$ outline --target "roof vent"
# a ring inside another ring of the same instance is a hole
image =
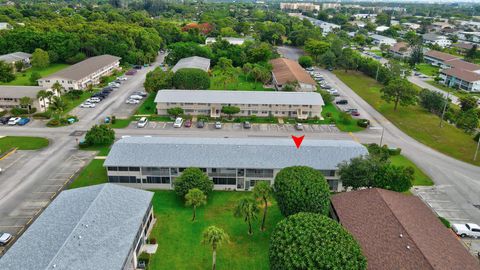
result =
[[[405,247],[409,250],[410,250],[410,246],[408,245]]]
[[[86,224],[85,227],[88,228],[88,224]]]
[[[403,234],[401,232],[399,236],[401,237],[399,238],[403,238]]]

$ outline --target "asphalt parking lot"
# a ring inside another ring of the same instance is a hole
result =
[[[1,215],[0,222],[0,231],[9,233],[13,235],[15,240],[17,235],[22,233],[26,228],[50,202],[64,187],[72,177],[90,161],[96,153],[92,151],[79,151],[58,165],[55,171],[52,171],[48,178],[44,179],[40,185],[36,185],[28,195],[26,199],[21,202],[8,212]],[[36,152],[34,151],[18,151],[0,161],[0,166],[7,174],[9,170],[16,170],[21,169],[23,165],[29,161]],[[0,247],[0,256],[13,242],[5,247]],[[4,180],[0,179],[0,184]]]

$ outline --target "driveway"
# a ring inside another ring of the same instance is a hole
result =
[[[420,78],[416,76],[410,76],[406,79],[412,83],[423,89],[424,88],[425,88],[432,91],[440,93],[446,98],[448,94],[449,100],[450,98],[454,104],[458,105],[460,104],[459,99],[458,97],[452,94],[449,94],[445,91],[434,86],[426,82],[426,80],[431,80],[431,78],[425,79]]]
[[[299,57],[303,55],[304,55],[304,51],[301,49],[295,47],[285,46],[278,46],[277,49],[277,51],[282,57],[298,61]]]

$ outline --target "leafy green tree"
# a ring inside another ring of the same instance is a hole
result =
[[[31,85],[38,85],[37,79],[38,81],[41,77],[41,76],[38,72],[34,71],[35,72],[32,72],[29,78],[29,81]]]
[[[168,89],[172,88],[173,84],[173,72],[169,71],[163,71],[159,66],[152,71],[148,72],[145,79],[144,86],[147,91],[151,93],[155,93],[159,90],[164,89]]]
[[[204,231],[202,237],[202,243],[204,244],[208,244],[212,246],[212,270],[216,270],[216,254],[218,246],[219,246],[224,243],[228,243],[229,241],[229,235],[222,229],[215,226],[208,226]]]
[[[214,184],[204,172],[198,168],[191,167],[184,170],[179,177],[176,178],[174,182],[174,189],[178,196],[182,197],[183,199],[190,189],[196,188],[201,190],[207,196],[213,189]]]
[[[52,91],[53,89],[54,93],[59,94],[61,94],[63,89],[63,87],[59,82],[55,82],[52,86]]]
[[[25,66],[23,61],[16,61],[14,64],[16,71],[19,72],[23,70],[24,66]]]
[[[254,199],[248,197],[244,197],[239,200],[236,205],[234,212],[234,216],[243,218],[244,220],[248,225],[248,234],[253,234],[252,225],[252,221],[257,219],[257,215],[259,211],[258,205]]]
[[[305,43],[305,47],[304,48],[307,53],[314,57],[316,61],[319,61],[320,57],[324,54],[330,49],[330,45],[328,42],[310,39]]]
[[[470,95],[466,96],[464,96],[460,97],[460,106],[462,111],[468,111],[477,108],[477,102],[476,98]]]
[[[370,158],[358,157],[352,159],[348,162],[344,162],[339,165],[339,171],[340,179],[344,187],[350,187],[356,189],[363,187],[371,187],[372,185],[371,181],[374,179],[375,175],[379,168],[384,163],[376,159]]]
[[[398,192],[404,192],[410,189],[412,185],[414,178],[414,171],[412,167],[407,167],[397,166],[390,164],[386,164],[380,167],[373,179],[373,184],[372,186],[386,189]]]
[[[440,115],[443,110],[445,106],[446,101],[444,96],[440,93],[428,90],[429,89],[423,89],[420,93],[419,95],[420,105],[427,110],[438,115]]]
[[[412,52],[409,61],[411,67],[415,66],[415,64],[424,62],[423,61],[423,47],[420,43],[420,45],[417,45],[412,48]]]
[[[323,54],[320,59],[320,63],[327,67],[334,67],[336,64],[336,57],[334,53],[330,50]]]
[[[271,269],[330,269],[363,270],[367,268],[367,261],[363,254],[359,245],[351,234],[338,223],[326,216],[314,213],[297,213],[284,219],[277,224],[270,238],[269,259]]]
[[[272,195],[273,191],[271,186],[269,182],[265,181],[261,181],[256,183],[253,189],[253,194],[256,199],[259,199],[263,201],[264,205],[263,217],[262,219],[261,230],[264,231],[265,229],[265,224],[267,215],[268,205],[268,201]]]
[[[300,56],[298,60],[299,64],[303,67],[305,68],[313,66],[313,59],[309,56]]]
[[[29,97],[25,96],[26,97],[23,97],[19,99],[19,103],[22,108],[26,108],[28,112],[28,114],[30,114],[31,106],[33,103],[33,99]]]
[[[115,132],[110,126],[103,124],[101,125],[95,125],[88,131],[87,132],[85,136],[85,140],[86,144],[91,145],[110,145],[114,142],[115,138]]]
[[[235,114],[239,113],[240,112],[240,108],[236,106],[222,106],[221,112],[230,116],[228,117],[230,118]]]
[[[399,103],[402,106],[407,106],[416,104],[417,98],[417,92],[410,82],[404,79],[394,79],[388,83],[385,87],[381,89],[382,95],[382,99],[389,103],[392,102],[394,103],[394,111],[396,111]]]
[[[210,78],[208,73],[202,70],[194,68],[183,68],[178,70],[177,70],[173,76],[173,85],[178,89],[208,89],[210,86]]]
[[[32,54],[32,58],[31,62],[33,67],[42,68],[46,68],[50,63],[49,56],[47,52],[41,49],[37,48]]]
[[[330,203],[330,193],[329,186],[323,175],[319,171],[309,167],[303,166],[295,166],[282,169],[276,175],[274,183],[274,193],[281,211],[284,216],[288,216],[300,212],[312,212],[327,215],[329,211]]]
[[[64,112],[67,107],[66,103],[63,100],[63,99],[57,96],[53,96],[51,100],[50,99],[49,110],[54,114],[55,118],[57,118]]]
[[[357,66],[356,59],[355,59],[353,50],[349,48],[345,48],[342,53],[342,54],[337,60],[337,64],[339,67],[344,69],[346,73],[349,70],[356,70]]]
[[[0,81],[3,82],[9,82],[14,80],[15,78],[11,65],[4,62],[5,61],[0,61]]]
[[[477,51],[477,46],[475,43],[466,53],[465,58],[471,61],[475,60],[478,56]]]
[[[389,14],[385,13],[381,13],[377,15],[376,20],[376,24],[380,25],[389,26],[390,26],[391,18]]]
[[[461,129],[468,133],[473,133],[478,126],[479,124],[479,118],[478,113],[473,109],[471,109],[467,111],[462,111],[460,112],[456,121],[456,126]]]
[[[216,65],[216,69],[217,68],[220,70],[224,70],[228,69],[233,68],[233,64],[231,59],[224,57],[220,57]]]
[[[36,98],[40,100],[43,104],[42,104],[45,109],[46,107],[46,100],[50,98],[50,95],[48,91],[44,90],[39,90],[41,91],[37,92]]]
[[[201,190],[197,188],[194,188],[189,190],[187,194],[185,196],[186,205],[188,206],[192,206],[193,208],[193,212],[192,221],[195,221],[196,215],[196,208],[207,203],[207,197]]]
[[[179,107],[173,107],[168,109],[167,108],[167,113],[172,116],[176,118],[177,117],[180,115],[182,115],[184,112],[183,108]]]
[[[177,42],[169,45],[168,48],[169,53],[165,60],[168,65],[173,65],[183,58],[194,56],[198,56],[207,58],[211,59],[213,56],[210,48],[206,46],[201,46],[197,43],[191,42]]]

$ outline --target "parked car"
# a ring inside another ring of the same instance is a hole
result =
[[[81,104],[80,107],[83,108],[95,108],[96,106],[96,104],[88,102],[85,102]]]
[[[354,116],[360,116],[360,114],[357,110],[353,110],[352,112],[351,110],[351,115]]]
[[[327,84],[326,84],[322,87],[321,85],[322,88],[327,89],[327,90],[333,88]]]
[[[138,104],[141,102],[139,100],[133,99],[127,99],[126,102],[126,104]]]
[[[148,123],[148,119],[146,117],[141,117],[138,121],[137,123],[137,127],[140,128],[144,128]]]
[[[197,121],[197,128],[204,128],[205,124],[206,123],[202,120],[198,120],[200,121]]]
[[[184,126],[187,128],[191,127],[192,123],[192,121],[190,120],[186,120]]]
[[[348,104],[348,101],[344,99],[340,99],[342,100],[337,100],[336,103],[337,104],[345,105]]]
[[[215,123],[215,129],[221,129],[222,127],[222,123],[218,121],[216,122]]]
[[[142,67],[141,65],[140,65],[134,65],[133,68],[138,70],[143,68]]]
[[[8,124],[8,122],[11,117],[7,116],[5,117],[0,117],[0,123],[4,125]]]
[[[124,74],[129,75],[135,75],[137,71],[133,69],[128,71]]]
[[[115,88],[119,88],[120,86],[120,84],[118,83],[112,82],[108,84],[110,87]]]
[[[308,71],[312,71],[315,69],[312,67],[307,67],[306,70]]]
[[[117,80],[124,81],[128,80],[128,78],[124,76],[119,76],[121,77],[117,77]]]
[[[138,95],[144,97],[148,96],[147,95],[147,93],[145,92],[140,91],[136,91],[131,94]]]
[[[0,245],[3,246],[9,243],[13,238],[11,234],[3,232],[0,232]]]
[[[132,95],[128,98],[133,99],[139,100],[143,99],[143,97],[139,95],[134,95],[136,94]]]
[[[9,125],[13,125],[11,126],[18,124],[18,122],[22,119],[19,117],[13,117],[9,119],[8,124]]]
[[[183,119],[181,117],[177,117],[175,120],[174,124],[172,125],[176,128],[180,128],[181,127],[183,123]]]
[[[86,100],[85,99],[85,103],[97,103],[101,101],[100,98],[96,97],[92,97],[90,98]]]
[[[252,128],[251,127],[251,126],[250,122],[246,121],[243,123],[243,128],[248,129]]]
[[[30,122],[30,118],[21,118],[20,121],[18,121],[17,125],[21,126],[25,125]]]
[[[452,226],[452,230],[458,235],[462,237],[469,237],[480,238],[480,226],[476,224],[472,223],[467,223],[465,224],[453,224]]]
[[[295,125],[295,129],[299,131],[301,131],[305,128],[303,128],[303,124],[301,123],[296,123]]]

